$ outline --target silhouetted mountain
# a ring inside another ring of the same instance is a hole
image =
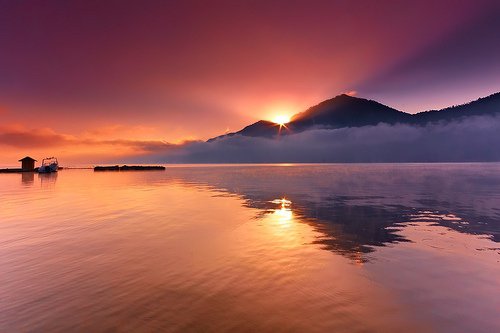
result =
[[[424,125],[431,122],[449,121],[471,116],[491,115],[500,112],[500,92],[463,105],[449,107],[441,110],[434,110],[413,114],[406,113],[389,107],[375,101],[350,96],[343,94],[322,102],[292,117],[291,121],[283,128],[273,122],[262,120],[248,126],[237,132],[228,134],[213,138],[208,141],[227,136],[240,135],[252,137],[273,137],[279,134],[292,134],[315,128],[321,128],[332,129],[348,127],[359,127],[384,123],[392,125],[399,124]]]
[[[275,123],[270,121],[262,120],[247,126],[239,131],[234,133],[230,133],[207,140],[209,142],[221,137],[230,136],[234,135],[239,134],[246,136],[257,137],[272,137],[276,135],[279,131],[278,127],[280,126]]]
[[[350,96],[343,94],[334,98],[324,101],[317,105],[312,107],[305,111],[294,116],[289,126],[297,130],[304,130],[315,126],[327,128],[358,127],[369,125],[375,125],[382,122],[392,124],[408,121],[411,115],[394,109],[374,101]]]
[[[418,113],[412,116],[413,123],[424,124],[431,122],[448,121],[471,116],[478,116],[491,115],[496,113],[500,113],[500,92],[487,96],[468,103],[439,110],[432,110]]]

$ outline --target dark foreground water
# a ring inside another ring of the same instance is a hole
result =
[[[365,165],[181,166],[169,167],[163,172],[115,172],[95,173],[91,170],[64,170],[52,175],[24,174],[0,174],[0,332],[444,332],[500,332],[500,164],[455,164],[389,165]]]

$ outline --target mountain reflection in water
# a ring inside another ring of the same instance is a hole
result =
[[[169,176],[179,182],[196,186],[207,187],[239,196],[244,199],[246,207],[261,209],[260,215],[276,211],[276,205],[281,205],[284,197],[287,201],[287,209],[321,234],[314,242],[326,249],[359,261],[366,261],[366,257],[360,258],[360,253],[370,253],[377,247],[393,243],[410,241],[399,232],[408,222],[419,223],[428,222],[460,232],[488,237],[496,242],[500,240],[500,166],[496,164],[364,164],[350,165],[329,165],[219,166],[169,168]]]
[[[95,173],[91,170],[64,170],[52,175],[24,174],[3,174],[0,178],[0,332],[361,332],[500,332],[498,313],[500,306],[499,226],[500,216],[500,164],[348,164],[342,165],[288,165],[168,166],[166,171]]]

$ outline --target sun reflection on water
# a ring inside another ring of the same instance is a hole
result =
[[[277,218],[275,219],[282,224],[288,224],[293,218],[293,214],[291,208],[292,201],[291,203],[291,201],[286,199],[287,198],[283,198],[279,199],[276,199],[270,202],[279,205],[279,208],[273,210],[273,216]]]
[[[292,203],[291,201],[283,197],[284,198],[278,199],[276,199],[272,201],[271,202],[275,204],[279,204],[281,207],[281,209],[289,209]]]
[[[2,269],[0,295],[3,331],[106,331],[125,323],[133,330],[147,329],[160,331],[172,323],[177,323],[173,330],[230,332],[235,330],[278,331],[344,332],[359,331],[398,332],[409,328],[411,332],[444,331],[495,331],[497,302],[498,244],[484,235],[494,232],[498,202],[497,177],[476,184],[480,169],[471,171],[474,181],[465,181],[453,173],[458,192],[444,193],[432,187],[419,188],[420,178],[408,183],[414,168],[394,179],[385,175],[391,170],[387,165],[377,174],[374,170],[339,172],[345,166],[313,166],[294,166],[293,170],[266,166],[265,172],[256,172],[256,167],[241,166],[241,171],[210,166],[201,171],[194,168],[175,168],[166,173],[95,174],[87,170],[65,170],[56,174],[9,174],[0,176],[0,245]],[[490,224],[479,224],[479,212],[492,220]],[[427,188],[432,195],[419,196]]]

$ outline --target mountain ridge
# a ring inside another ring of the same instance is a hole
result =
[[[441,109],[424,111],[414,114],[407,113],[393,108],[373,100],[342,94],[323,101],[305,110],[294,115],[286,126],[281,126],[268,120],[260,120],[236,132],[224,134],[207,140],[209,142],[226,137],[237,135],[272,138],[281,135],[297,133],[316,128],[331,129],[350,127],[360,127],[384,123],[392,125],[397,124],[406,124],[416,126],[422,126],[429,123],[455,120],[471,116],[479,116],[500,113],[500,91],[470,102]]]

